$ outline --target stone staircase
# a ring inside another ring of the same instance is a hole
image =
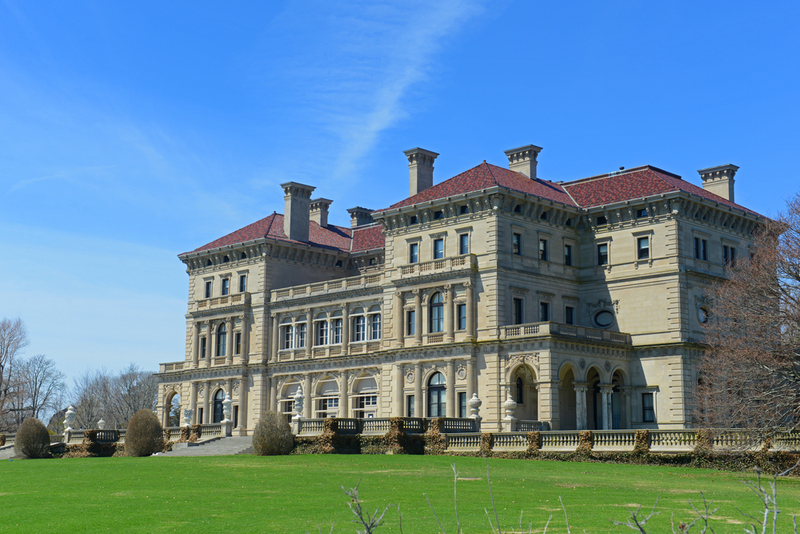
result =
[[[233,437],[217,437],[202,442],[194,443],[174,443],[172,451],[161,454],[159,456],[171,457],[188,456],[216,456],[246,454],[252,454],[252,436],[243,437],[235,436]]]

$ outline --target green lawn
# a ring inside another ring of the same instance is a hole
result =
[[[368,509],[400,503],[404,533],[436,533],[436,522],[423,496],[427,494],[448,533],[455,533],[452,463],[456,464],[461,480],[458,484],[459,515],[466,533],[490,533],[484,507],[491,509],[484,459],[427,456],[310,455],[281,457],[111,458],[0,461],[0,529],[16,532],[236,532],[293,533],[329,531],[332,522],[336,522],[335,532],[355,532],[341,485],[349,487],[361,481],[360,494]],[[692,517],[687,498],[700,505],[700,491],[721,508],[714,523],[716,532],[742,532],[743,517],[736,507],[756,515],[760,505],[740,479],[754,480],[754,476],[685,468],[489,459],[490,475],[500,523],[507,530],[518,524],[520,511],[524,511],[523,522],[532,521],[535,531],[541,532],[550,514],[554,514],[548,533],[567,532],[558,497],[562,496],[573,532],[631,532],[608,522],[610,517],[621,520],[639,503],[649,510],[660,493],[659,515],[653,519],[651,533],[669,532],[669,516],[674,512],[677,520]],[[783,511],[778,532],[791,532],[791,514],[800,512],[800,479],[779,480],[779,502]],[[396,508],[387,513],[386,525],[377,532],[399,532]]]

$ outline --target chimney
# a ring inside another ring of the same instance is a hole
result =
[[[321,198],[310,200],[310,220],[315,222],[322,228],[326,228],[328,225],[328,219],[329,207],[332,202],[332,200]]]
[[[409,195],[413,196],[422,191],[429,188],[433,185],[433,162],[439,154],[419,148],[403,151],[409,162]]]
[[[351,227],[354,228],[360,226],[369,224],[374,223],[374,219],[372,218],[371,213],[373,210],[361,207],[355,207],[347,210],[351,217]]]
[[[509,161],[509,169],[513,171],[519,172],[525,175],[531,179],[537,179],[537,157],[542,148],[534,145],[525,146],[505,151]]]
[[[734,175],[740,167],[730,164],[720,166],[704,169],[698,171],[702,179],[702,184],[704,189],[709,192],[717,195],[734,203]]]
[[[303,242],[307,242],[309,237],[309,211],[310,197],[315,188],[314,187],[294,182],[288,182],[280,185],[284,190],[285,196],[284,233],[289,239]]]

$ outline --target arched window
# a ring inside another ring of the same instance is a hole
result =
[[[432,333],[436,333],[443,332],[444,326],[444,300],[441,292],[437,292],[432,297],[430,303],[430,327],[429,331]]]
[[[218,331],[216,352],[218,356],[226,356],[227,335],[227,331],[224,323],[220,325]]]
[[[446,411],[446,383],[444,375],[440,372],[436,372],[430,377],[428,384],[428,417],[445,417]]]
[[[225,398],[224,390],[220,389],[214,394],[213,409],[213,423],[218,423],[222,421],[223,417],[223,401]]]
[[[523,385],[523,381],[521,377],[517,377],[516,382],[516,400],[517,404],[524,404]]]

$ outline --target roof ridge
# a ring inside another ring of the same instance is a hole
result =
[[[482,163],[487,169],[492,180],[496,186],[500,186],[500,185],[491,169],[492,165],[488,164],[485,159],[484,159]]]

